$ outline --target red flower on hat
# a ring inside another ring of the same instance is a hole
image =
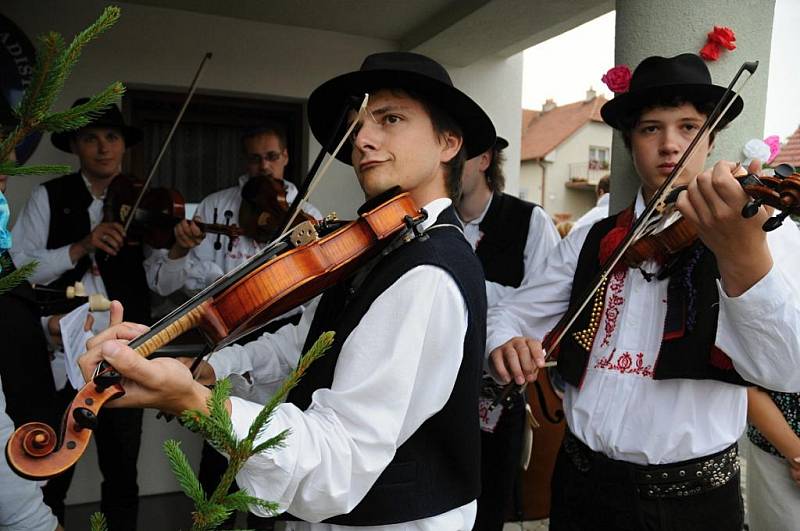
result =
[[[610,90],[616,94],[628,92],[631,78],[631,71],[627,65],[618,65],[608,70],[602,77],[601,81],[607,85]]]
[[[716,61],[719,57],[723,47],[730,51],[736,49],[734,42],[736,38],[732,29],[725,27],[715,26],[713,30],[707,34],[707,42],[699,52],[700,56],[707,61]]]

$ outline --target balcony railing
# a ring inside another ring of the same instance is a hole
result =
[[[569,182],[574,183],[588,183],[592,185],[596,184],[600,178],[609,173],[609,165],[608,161],[603,161],[591,160],[586,162],[573,163],[569,164]]]

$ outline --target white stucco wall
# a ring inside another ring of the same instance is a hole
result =
[[[547,157],[554,162],[546,163],[544,198],[542,202],[542,168],[538,162],[524,161],[521,166],[520,187],[525,190],[528,200],[540,203],[551,216],[558,214],[571,214],[573,221],[595,205],[595,194],[591,191],[570,189],[565,186],[570,176],[570,164],[579,163],[584,165],[588,163],[590,146],[611,148],[612,129],[603,123],[589,122],[580,128]]]
[[[66,108],[78,97],[98,91],[112,81],[152,87],[187,87],[203,54],[209,50],[215,55],[205,71],[198,90],[246,96],[268,96],[304,100],[316,86],[336,75],[357,69],[366,54],[394,49],[396,45],[392,42],[331,32],[284,26],[122,3],[122,16],[117,25],[87,48],[56,105],[56,109]],[[518,134],[521,117],[520,107],[522,58],[518,55],[510,58],[488,58],[470,66],[450,70],[456,84],[477,100],[492,117],[499,132],[511,141],[507,159],[511,161],[519,160]],[[33,40],[35,36],[51,30],[61,32],[67,40],[94,20],[108,2],[93,0],[66,2],[54,0],[5,0],[0,9]],[[139,464],[141,495],[179,490],[164,459],[161,444],[168,436],[184,439],[184,448],[193,460],[199,459],[199,440],[175,423],[166,424],[153,418],[152,412],[147,412]],[[350,168],[336,161],[310,200],[324,212],[336,211],[340,217],[352,217],[364,198]],[[80,461],[67,502],[80,503],[99,499],[100,478],[94,455],[87,455]],[[13,214],[20,211],[34,186],[48,178],[11,177],[7,193]],[[75,157],[57,151],[45,137],[29,162],[76,164]],[[517,192],[518,165],[511,163],[506,167],[509,191]],[[309,165],[320,148],[309,133]]]

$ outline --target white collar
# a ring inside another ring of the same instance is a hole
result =
[[[602,195],[597,201],[596,206],[607,206],[609,205],[610,197],[610,193],[607,192]]]
[[[430,227],[436,220],[441,213],[453,203],[450,199],[445,197],[446,198],[438,198],[430,202],[423,207],[428,214],[427,219],[420,224],[420,230],[424,230]]]

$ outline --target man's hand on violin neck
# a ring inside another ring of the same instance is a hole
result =
[[[489,363],[494,376],[504,385],[512,381],[519,385],[534,381],[537,377],[539,369],[545,367],[545,355],[540,342],[526,337],[515,337],[493,350],[490,354]]]
[[[69,251],[70,257],[74,263],[84,256],[99,249],[112,256],[115,256],[124,243],[125,234],[124,228],[120,223],[114,222],[104,222],[99,224],[85,237],[71,246]]]
[[[724,289],[728,295],[734,297],[742,294],[769,272],[773,264],[765,233],[761,227],[769,216],[763,206],[757,215],[749,219],[744,218],[740,212],[750,199],[732,173],[739,165],[721,160],[713,168],[697,176],[678,197],[677,206],[682,215],[694,224],[702,241],[716,256]],[[760,161],[753,161],[748,169],[752,173],[759,173]]]
[[[188,220],[182,220],[174,227],[175,242],[169,252],[168,257],[173,260],[181,258],[187,254],[191,248],[198,246],[203,240],[205,235],[201,229],[192,221]]]
[[[122,385],[125,390],[125,396],[108,403],[109,407],[151,407],[176,415],[187,409],[197,409],[207,412],[206,402],[210,392],[207,388],[194,380],[187,367],[177,360],[171,358],[145,359],[127,345],[129,341],[150,329],[144,325],[122,321],[123,313],[121,303],[114,301],[111,308],[110,327],[87,341],[87,352],[80,357],[78,362],[85,380],[90,381],[98,364],[104,360],[113,366],[115,370],[123,376]]]

